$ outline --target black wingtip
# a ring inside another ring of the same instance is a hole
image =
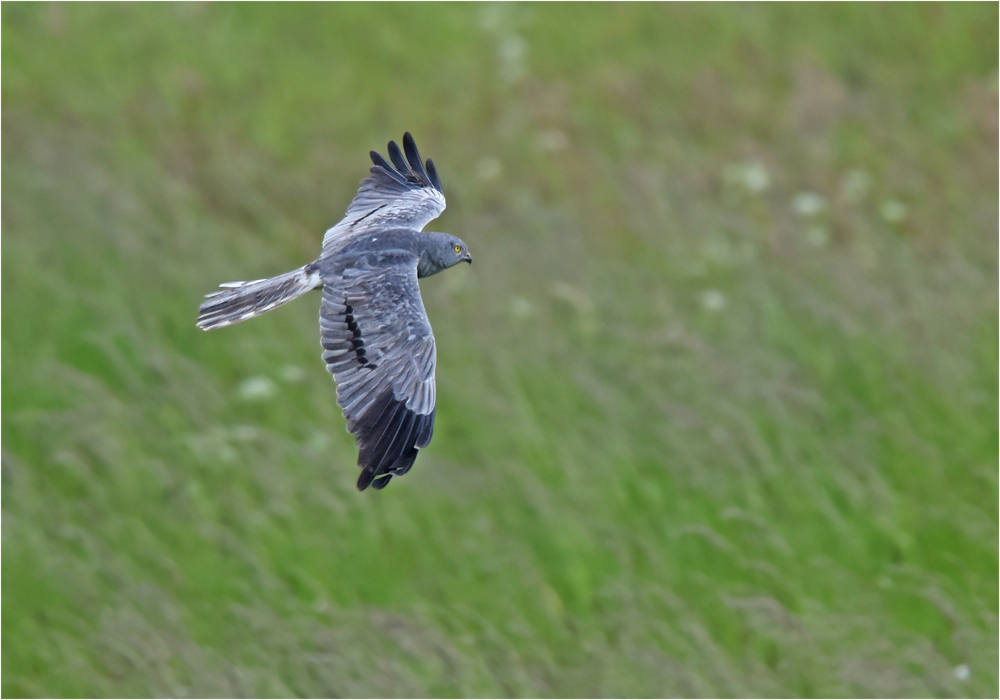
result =
[[[373,177],[377,178],[381,176],[389,178],[394,182],[400,185],[407,186],[407,180],[405,176],[397,172],[395,168],[388,163],[381,155],[374,151],[371,151],[370,155],[374,165],[370,170]]]
[[[410,170],[404,159],[399,147],[395,141],[389,141],[387,148],[390,159],[398,171],[405,176]]]
[[[403,146],[407,161],[415,174],[425,182],[429,182],[429,179],[425,171],[413,138],[410,132],[405,132],[403,139]]]
[[[360,474],[357,484],[358,491],[364,491],[370,486],[375,490],[382,490],[389,482],[392,475],[383,474],[376,477],[375,471],[366,469]]]
[[[379,490],[388,484],[388,475],[399,475],[409,470],[417,456],[418,449],[428,444],[433,430],[434,414],[425,415],[416,413],[395,397],[392,391],[388,390],[372,402],[349,426],[357,441],[359,449],[358,464],[362,471],[357,482],[359,492],[371,486]]]
[[[390,140],[387,146],[389,161],[375,150],[370,151],[370,157],[375,166],[384,168],[392,179],[402,184],[408,182],[432,187],[443,193],[439,176],[432,160],[428,159],[425,165],[421,159],[412,134],[408,131],[404,133],[402,144],[402,152],[395,141]],[[391,160],[392,166],[388,165]]]
[[[428,176],[432,184],[438,191],[443,193],[442,187],[436,168],[432,159],[428,158],[425,164]]]
[[[357,482],[357,490],[360,491],[367,489],[374,477],[374,472],[366,469],[360,475]]]

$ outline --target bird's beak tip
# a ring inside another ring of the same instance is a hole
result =
[[[465,261],[471,265],[472,263],[472,258],[471,254],[467,254],[465,258]]]

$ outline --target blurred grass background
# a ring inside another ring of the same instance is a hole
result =
[[[4,4],[2,11],[2,431],[2,689],[5,696],[247,695],[372,696],[997,696],[998,690],[997,6],[993,4],[793,5]],[[439,167],[451,208],[433,226],[467,240],[477,263],[422,283],[439,347],[437,432],[411,474],[379,493],[354,491],[356,454],[319,355],[316,297],[245,324],[206,335],[193,326],[199,300],[219,282],[276,275],[313,259],[367,171],[367,153],[407,130]]]

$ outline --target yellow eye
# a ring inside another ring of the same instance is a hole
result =
[[[455,247],[454,245],[454,252],[457,253],[461,253],[462,249],[461,246],[456,245]]]

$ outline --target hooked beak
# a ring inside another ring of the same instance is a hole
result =
[[[470,253],[467,252],[463,259],[463,260],[471,265],[472,261],[472,257]]]

